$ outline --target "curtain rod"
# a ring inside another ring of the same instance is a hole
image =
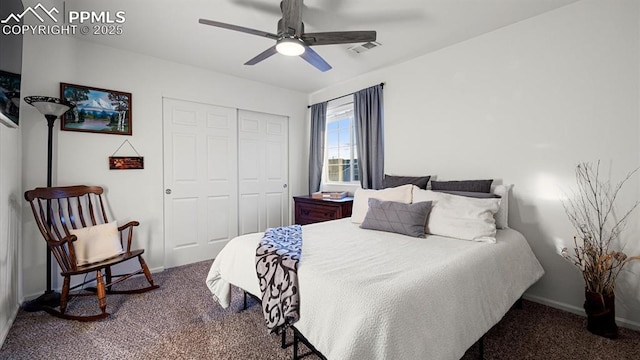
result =
[[[338,97],[336,97],[325,101],[328,102],[335,100],[351,95],[352,95],[356,92],[351,92],[353,93],[349,93]],[[379,85],[383,88],[385,84],[384,82],[381,82]],[[309,108],[313,105],[308,105],[307,108]]]

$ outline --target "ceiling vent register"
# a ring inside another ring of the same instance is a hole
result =
[[[362,44],[361,44],[348,48],[352,51],[359,54],[377,47],[381,46],[382,44],[378,42],[367,42]]]

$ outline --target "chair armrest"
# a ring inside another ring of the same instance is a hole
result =
[[[70,235],[65,237],[58,241],[54,240],[47,240],[47,243],[52,253],[57,260],[62,272],[75,271],[77,268],[77,260],[73,243],[77,240],[76,235]]]
[[[123,247],[125,246],[124,241],[124,235],[125,235],[124,231],[128,229],[129,230],[127,236],[126,251],[129,252],[131,251],[132,238],[133,234],[133,227],[138,226],[139,226],[139,222],[137,221],[131,221],[117,228],[120,231],[121,235],[121,242]]]
[[[130,227],[135,226],[139,226],[139,222],[137,221],[131,221],[127,223],[118,227],[118,230],[121,231],[122,231]]]

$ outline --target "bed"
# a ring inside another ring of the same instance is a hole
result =
[[[298,269],[300,296],[300,317],[294,328],[328,359],[458,359],[494,325],[500,320],[525,291],[545,273],[523,235],[514,229],[494,230],[496,243],[462,240],[436,234],[418,238],[390,232],[363,229],[350,218],[303,226],[302,256]],[[225,308],[230,304],[232,284],[259,298],[260,290],[256,274],[255,255],[262,233],[241,235],[230,241],[214,260],[206,281],[216,301]]]

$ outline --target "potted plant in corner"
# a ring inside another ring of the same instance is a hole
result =
[[[617,276],[631,260],[640,260],[640,256],[629,257],[621,250],[620,235],[632,213],[640,203],[636,201],[622,216],[616,216],[614,205],[619,192],[623,186],[639,169],[633,171],[613,188],[610,182],[600,179],[600,162],[594,164],[588,163],[579,163],[576,168],[577,189],[563,204],[566,213],[577,232],[574,238],[574,250],[572,255],[565,246],[560,254],[581,270],[585,283],[585,299],[584,308],[587,315],[587,329],[594,334],[609,338],[617,338],[618,330],[615,320],[615,288]]]

